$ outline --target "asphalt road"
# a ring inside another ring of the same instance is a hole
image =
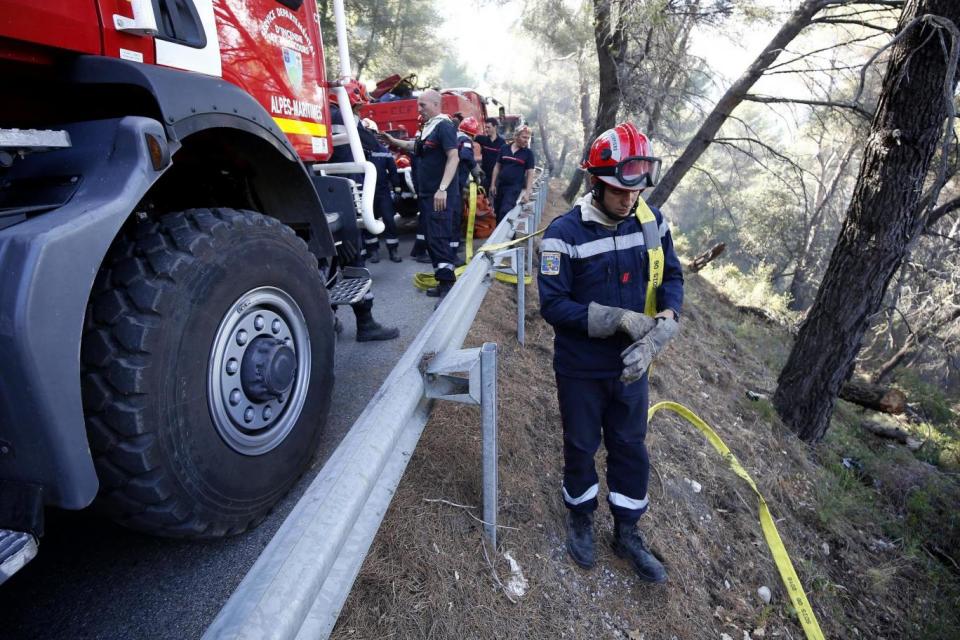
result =
[[[187,639],[200,637],[274,534],[291,508],[343,437],[433,311],[434,301],[412,287],[413,273],[430,269],[407,258],[413,237],[401,237],[402,264],[387,261],[384,249],[381,263],[368,265],[374,277],[374,317],[382,323],[401,327],[399,340],[377,343],[356,343],[353,315],[348,308],[338,311],[345,328],[338,341],[332,411],[319,453],[313,466],[258,529],[230,539],[212,542],[190,542],[153,538],[128,531],[89,512],[47,511],[47,533],[34,560],[0,588],[0,639]]]

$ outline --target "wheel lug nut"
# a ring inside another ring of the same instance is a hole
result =
[[[235,389],[230,393],[229,400],[231,405],[235,406],[239,404],[242,398],[241,393],[239,389]]]
[[[276,334],[280,332],[282,327],[280,320],[276,319],[274,319],[271,325],[271,329],[274,334]]]
[[[259,331],[263,329],[265,324],[264,318],[259,315],[254,318],[254,325],[255,329]]]
[[[250,407],[247,407],[244,413],[244,418],[245,422],[252,422],[255,416],[254,408]]]
[[[231,358],[226,365],[226,370],[229,375],[235,375],[239,369],[239,362],[235,359]]]
[[[247,342],[248,334],[246,330],[240,329],[236,336],[236,341],[239,346],[243,346]]]
[[[272,407],[268,406],[263,409],[262,415],[264,420],[270,420],[273,416],[273,412]]]

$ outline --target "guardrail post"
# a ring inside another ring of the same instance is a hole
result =
[[[517,256],[515,260],[517,275],[517,302],[518,310],[517,325],[518,323],[517,331],[518,341],[521,345],[525,345],[525,279],[526,275],[525,262],[525,257],[526,249],[521,246],[516,248]]]
[[[496,549],[496,527],[498,492],[497,423],[497,343],[484,343],[483,347],[442,352],[434,356],[428,363],[424,372],[425,394],[427,398],[445,400],[480,406],[482,434],[483,520],[485,533]],[[457,375],[465,372],[469,375],[465,378]]]
[[[483,516],[485,532],[495,551],[497,547],[497,534],[496,530],[498,491],[498,454],[497,431],[497,345],[493,343],[485,343],[480,352],[481,400],[481,412],[483,452]]]

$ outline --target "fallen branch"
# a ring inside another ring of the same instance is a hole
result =
[[[888,427],[872,421],[867,421],[860,424],[862,428],[880,437],[892,439],[897,441],[905,445],[908,443],[909,435],[906,431],[895,427]]]
[[[906,397],[904,393],[896,389],[858,381],[849,381],[841,387],[839,397],[855,404],[881,412],[893,414],[903,414],[906,409]]]
[[[423,502],[434,502],[446,504],[455,507],[469,510],[470,509],[476,509],[476,507],[469,505],[463,505],[455,503],[442,499],[428,499],[424,498]],[[495,526],[475,516],[467,510],[467,515],[468,515],[479,523],[489,526]],[[505,529],[519,531],[520,528],[503,525],[494,525],[500,529]]]
[[[783,321],[773,314],[764,309],[756,307],[741,305],[735,305],[737,310],[754,316],[769,324],[777,326],[783,326]]]
[[[720,243],[715,245],[711,248],[695,257],[689,266],[689,271],[696,273],[718,256],[725,250],[725,243]]]
[[[481,538],[481,541],[484,557],[491,571],[496,584],[498,585],[505,596],[512,604],[517,604],[517,600],[513,599],[501,581],[490,559],[486,549],[486,542],[484,538]]]

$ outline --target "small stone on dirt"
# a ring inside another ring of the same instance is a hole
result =
[[[760,586],[757,591],[759,597],[763,600],[765,604],[769,604],[772,596],[771,591],[767,586]]]

